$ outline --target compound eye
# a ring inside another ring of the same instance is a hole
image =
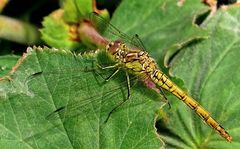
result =
[[[107,51],[114,55],[116,53],[117,53],[120,47],[119,48],[119,43],[117,41],[109,43],[107,47]]]

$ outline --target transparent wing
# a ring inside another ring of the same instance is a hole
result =
[[[96,13],[92,13],[88,15],[89,19],[92,22],[101,34],[102,33],[104,32],[105,35],[111,35],[116,36],[120,40],[125,43],[129,44],[131,46],[135,47],[144,51],[145,51],[145,48],[141,40],[137,34],[133,35],[135,36],[130,36],[124,33],[119,30],[113,25],[108,21],[102,17],[100,16]]]
[[[80,101],[70,103],[65,106],[60,107],[58,108],[47,116],[46,119],[49,120],[56,120],[60,118],[64,120],[70,118],[78,116],[86,115],[87,113],[91,111],[94,112],[103,112],[107,117],[107,113],[111,111],[111,109],[107,109],[103,107],[107,105],[108,105],[112,98],[118,96],[120,96],[124,101],[124,92],[123,94],[124,87],[118,86],[115,87],[115,88],[106,91],[101,94],[97,94],[90,97],[88,98],[78,100]]]
[[[97,113],[104,113],[104,117],[108,118],[107,117],[108,115],[111,111],[118,103],[114,102],[113,99],[117,97],[121,99],[117,100],[119,101],[119,103],[127,98],[127,81],[123,81],[117,86],[111,86],[111,90],[107,87],[103,87],[103,92],[99,94],[91,95],[91,97],[83,99],[79,99],[79,101],[69,103],[65,106],[59,107],[54,111],[47,116],[46,119],[51,121],[53,120],[57,120],[60,118],[64,120],[64,121],[68,119],[69,118],[86,115],[89,115],[90,110],[94,113],[92,113],[93,115]],[[137,81],[137,77],[133,77],[130,81]],[[94,119],[94,116],[90,117]],[[111,106],[108,105],[113,105]]]
[[[75,95],[74,99],[69,99],[69,103],[61,104],[64,106],[57,106],[56,109],[47,116],[46,115],[46,119],[52,121],[62,119],[67,119],[71,117],[81,116],[92,111],[92,114],[101,112],[108,116],[108,114],[117,103],[122,101],[126,99],[127,95],[127,82],[125,78],[120,79],[117,77],[112,78],[109,82],[105,82],[104,78],[107,78],[111,72],[115,70],[97,70],[97,68],[85,68],[81,69],[77,69],[73,70],[69,69],[64,70],[60,70],[44,71],[34,74],[27,79],[31,80],[37,77],[44,76],[45,80],[50,84],[55,87],[52,92],[53,96],[55,92],[59,92],[63,95],[58,98],[65,98],[62,96],[68,96],[63,94],[65,93],[63,92],[69,88],[67,84],[69,82],[75,82],[71,86]],[[91,75],[97,79],[94,81],[82,80],[86,77],[83,76],[87,76]],[[137,77],[133,77],[129,80],[134,84],[133,82],[137,81]],[[66,84],[63,89],[57,84]],[[77,85],[84,81],[87,83],[81,83],[84,85]],[[116,100],[116,96],[118,100],[114,102],[113,99]],[[116,81],[121,81],[117,84]],[[67,83],[61,83],[65,81]],[[91,117],[94,118],[94,116]]]

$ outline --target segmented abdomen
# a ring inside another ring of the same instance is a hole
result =
[[[211,117],[208,111],[203,108],[200,104],[191,97],[188,95],[181,89],[176,85],[165,75],[164,75],[162,71],[158,70],[154,70],[150,76],[153,82],[157,84],[158,86],[163,88],[167,90],[173,94],[179,99],[184,102],[184,103],[198,114],[207,124],[215,130],[223,137],[227,140],[231,142],[232,138],[224,128],[216,121]]]

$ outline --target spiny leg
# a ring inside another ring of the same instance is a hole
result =
[[[128,73],[126,72],[127,88],[128,95],[127,93],[127,98],[121,102],[110,111],[107,118],[106,117],[105,123],[107,122],[113,112],[114,112],[126,102],[130,97],[131,93],[130,89],[131,87],[130,82],[130,78]],[[120,69],[119,64],[120,63],[116,63],[116,64],[110,66],[102,67],[101,65],[97,64],[98,67],[103,70],[110,69],[118,67],[119,68],[115,70],[109,77],[105,78],[100,75],[105,81],[108,81],[119,72]]]
[[[92,69],[86,68],[83,70],[87,72],[91,71],[95,71],[97,69],[95,68],[94,67],[94,63],[97,67],[103,70],[110,69],[114,68],[119,67],[119,63],[117,63],[113,65],[106,66],[102,66],[96,62],[94,60],[92,63]],[[96,63],[97,64],[95,64],[95,63]]]
[[[129,75],[126,71],[127,88],[128,94],[126,99],[122,101],[117,105],[109,112],[108,116],[105,121],[105,124],[107,122],[113,112],[114,112],[120,107],[129,99],[130,99],[131,92],[130,91],[130,86],[131,88],[130,84],[130,80]]]
[[[171,109],[171,105],[166,96],[165,93],[164,93],[162,88],[159,88],[161,93],[163,96],[164,100],[168,103],[169,109]]]
[[[121,102],[110,111],[106,120],[105,119],[105,123],[107,122],[113,112],[117,110],[117,108],[118,108],[126,102],[124,101],[127,101],[130,97],[130,82],[129,75],[126,71],[127,88],[128,93],[127,98],[127,99]],[[102,65],[97,64],[98,67],[103,70],[110,69],[112,69],[118,67],[111,75],[106,78],[105,78],[101,75],[98,73],[102,79],[103,78],[106,82],[108,81],[114,76],[118,73],[121,68],[120,66],[119,68],[119,63],[116,63],[116,64],[104,67],[100,66]]]
[[[107,82],[108,81],[119,72],[120,69],[119,64],[120,63],[116,63],[116,64],[104,67],[98,64],[97,63],[97,67],[98,67],[103,70],[110,69],[112,69],[118,67],[111,75],[106,78],[105,78],[101,75],[100,75],[102,79],[103,79]]]
[[[99,68],[103,70],[110,69],[114,68],[119,67],[119,63],[116,63],[116,64],[108,66],[106,66],[104,67],[98,64],[97,65]]]
[[[105,81],[107,82],[108,81],[119,72],[120,68],[118,63],[116,63],[116,64],[104,67],[100,65],[97,63],[96,62],[97,67],[103,70],[110,69],[112,69],[117,67],[119,68],[115,70],[111,75],[106,78],[101,75],[103,74],[101,74],[97,71],[96,70],[95,68],[94,70],[94,61],[92,64],[92,69],[89,69],[85,68],[86,73],[87,72],[92,71],[98,75]]]
[[[114,71],[111,75],[106,78],[105,79],[106,83],[108,81],[119,72],[120,68],[120,67]]]
[[[127,85],[127,89],[128,93],[127,98],[125,101],[129,99],[130,97],[131,92],[130,91],[131,86],[130,83],[130,78],[128,73],[126,71],[126,75]]]

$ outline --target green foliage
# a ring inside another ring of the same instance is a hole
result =
[[[193,1],[186,1],[182,7],[178,6],[177,5],[176,1],[172,0],[150,1],[146,0],[139,2],[135,0],[130,3],[124,2],[119,6],[116,12],[115,12],[111,21],[114,25],[122,31],[129,34],[133,36],[137,33],[139,35],[146,47],[146,48],[161,65],[165,55],[168,50],[179,48],[183,45],[196,39],[201,39],[207,37],[207,32],[193,24],[194,18],[201,13],[207,11],[207,8],[200,4]],[[162,65],[159,66],[162,67]]]
[[[14,65],[19,57],[18,56],[6,55],[4,56],[0,56],[0,65],[1,63],[0,68],[0,76],[2,77],[8,74],[11,70]]]
[[[168,135],[163,136],[170,145],[177,146],[181,148],[238,148],[239,143],[234,141],[239,139],[239,121],[238,117],[239,109],[237,108],[239,104],[238,102],[240,97],[238,93],[239,88],[238,83],[240,80],[239,74],[240,70],[238,64],[240,52],[239,47],[240,40],[239,35],[239,18],[240,14],[238,8],[219,11],[214,17],[204,24],[204,28],[210,31],[210,37],[198,44],[191,45],[180,52],[173,63],[172,69],[172,73],[184,80],[186,86],[189,90],[190,94],[197,99],[202,105],[204,107],[209,110],[213,117],[220,122],[220,124],[233,136],[233,141],[231,144],[226,142],[216,133],[212,131],[203,123],[199,119],[195,114],[186,108],[187,107],[179,103],[176,110],[169,115],[169,123],[166,124],[173,134],[177,136],[176,138],[168,138]]]
[[[159,101],[160,97],[140,83],[135,84],[131,91],[131,98],[114,113],[110,117],[107,123],[104,122],[112,108],[126,98],[127,92],[124,71],[106,83],[100,76],[108,77],[112,71],[103,71],[96,67],[96,62],[105,65],[105,58],[101,55],[85,55],[77,56],[68,51],[85,46],[81,43],[72,40],[69,33],[70,25],[80,22],[90,12],[94,10],[90,0],[79,0],[75,1],[62,1],[64,12],[60,10],[56,13],[46,17],[43,23],[44,27],[41,31],[44,41],[50,46],[65,50],[60,50],[44,48],[29,48],[27,54],[22,57],[13,73],[9,75],[11,79],[6,78],[0,80],[0,109],[1,137],[0,146],[6,148],[145,148],[158,148],[162,147],[171,148],[238,148],[239,133],[238,102],[238,92],[240,79],[238,63],[239,55],[239,13],[237,8],[229,8],[225,10],[218,10],[205,20],[200,28],[194,24],[194,19],[199,15],[205,12],[209,9],[199,2],[193,1],[186,1],[182,6],[178,6],[175,0],[145,0],[141,1],[135,0],[122,2],[114,13],[111,22],[122,31],[132,36],[137,33],[142,40],[147,50],[156,60],[162,69],[166,70],[162,63],[169,64],[171,74],[181,79],[185,86],[181,86],[203,106],[208,110],[211,114],[233,137],[233,143],[227,142],[202,122],[200,118],[180,101],[171,95],[167,94],[168,99],[173,108],[162,108],[164,104]],[[155,112],[160,109],[163,115],[156,117]],[[53,111],[64,106],[68,108],[55,112]],[[112,35],[107,38],[115,40],[116,36]],[[154,127],[156,119],[158,121],[157,126],[158,130]],[[136,82],[133,77],[132,85]]]
[[[114,112],[106,123],[104,122],[112,108],[122,101],[126,93],[126,82],[120,83],[122,79],[114,79],[108,83],[104,83],[100,76],[91,71],[92,61],[97,60],[90,56],[75,56],[69,52],[50,50],[46,48],[42,49],[36,48],[28,51],[26,58],[16,72],[11,76],[12,80],[3,80],[1,83],[1,108],[2,118],[1,116],[2,127],[1,131],[4,136],[22,148],[60,148],[116,148],[121,146],[123,148],[133,148],[131,147],[142,148],[151,146],[159,148],[162,143],[158,137],[153,126],[154,122],[154,113],[159,106],[159,102],[153,102],[151,92],[142,92],[146,88],[138,87],[134,87],[132,91],[132,99],[138,100],[131,100],[124,105],[118,110]],[[66,111],[60,113],[60,118],[57,113],[52,113],[55,109],[68,105]],[[6,141],[2,141],[2,146],[9,147]]]
[[[42,29],[41,30],[43,40],[49,45],[53,47],[68,50],[74,50],[79,49],[85,51],[87,47],[83,45],[84,44],[79,41],[80,40],[70,36],[77,36],[78,34],[78,30],[75,30],[74,33],[71,33],[71,28],[76,27],[80,27],[78,26],[90,13],[94,12],[94,8],[92,8],[93,4],[92,5],[93,2],[89,0],[73,0],[69,1],[65,0],[67,1],[63,1],[63,11],[59,10],[44,18],[43,24],[44,28]],[[106,10],[102,10],[102,15],[106,18],[107,18],[109,14]]]

